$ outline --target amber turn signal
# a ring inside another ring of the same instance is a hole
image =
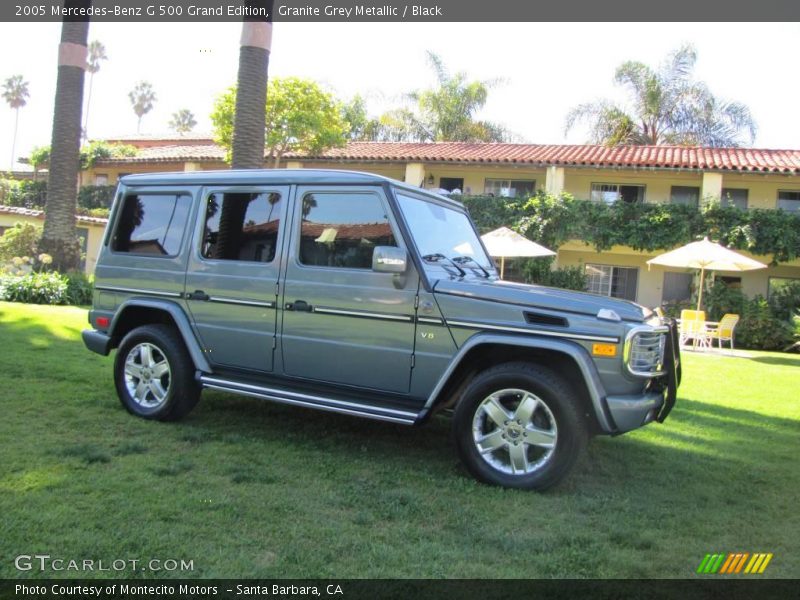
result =
[[[592,353],[594,356],[609,357],[615,357],[617,353],[617,347],[615,344],[603,343],[594,343],[592,347]]]

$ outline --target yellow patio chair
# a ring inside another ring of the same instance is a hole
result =
[[[717,340],[721,351],[723,341],[729,341],[731,353],[734,349],[734,330],[740,319],[740,316],[736,314],[725,314],[716,327],[709,327],[706,334],[710,339],[713,345],[713,340]]]
[[[705,311],[684,309],[681,312],[679,331],[679,345],[683,347],[688,339],[692,340],[693,347],[699,346],[704,347],[708,345],[707,329],[705,323]]]

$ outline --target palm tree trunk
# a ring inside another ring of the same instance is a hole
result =
[[[19,108],[16,108],[15,113],[15,120],[14,131],[12,139],[11,160],[11,165],[8,171],[13,171],[14,169],[15,148],[18,130],[18,126]]]
[[[270,16],[267,21],[252,17],[245,17],[242,30],[239,63],[232,149],[232,168],[237,169],[263,168],[266,112],[265,108],[272,29],[272,19],[274,0],[245,0],[245,7],[250,8],[264,8]]]
[[[83,21],[72,20],[63,22],[60,48],[50,156],[45,219],[43,235],[38,250],[50,254],[54,260],[50,268],[61,271],[77,269],[80,262],[80,245],[76,232],[75,218],[81,130],[81,119],[89,21],[86,17]],[[71,7],[89,9],[92,0],[65,0],[65,7]]]
[[[266,98],[274,0],[244,0],[245,8],[264,7],[269,15],[267,23],[260,19],[245,17],[242,30],[240,50],[232,148],[232,169],[256,169],[264,167],[266,110]],[[220,215],[218,252],[226,255],[232,252],[244,222],[247,204],[231,196],[222,206]]]

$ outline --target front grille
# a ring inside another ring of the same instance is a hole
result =
[[[664,354],[666,343],[666,331],[661,328],[654,330],[649,328],[632,331],[626,343],[625,356],[627,367],[632,374],[640,376],[656,376],[661,375],[664,361]]]

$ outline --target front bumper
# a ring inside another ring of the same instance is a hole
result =
[[[111,345],[111,338],[106,333],[91,329],[91,330],[82,330],[82,338],[85,345],[88,349],[96,353],[106,356],[110,353]]]
[[[622,433],[635,429],[653,421],[663,422],[667,417],[675,405],[682,374],[678,339],[677,326],[673,319],[667,323],[669,329],[664,350],[664,357],[663,374],[656,378],[651,379],[643,394],[620,396],[608,396],[606,400],[608,408],[616,428],[616,433]]]

